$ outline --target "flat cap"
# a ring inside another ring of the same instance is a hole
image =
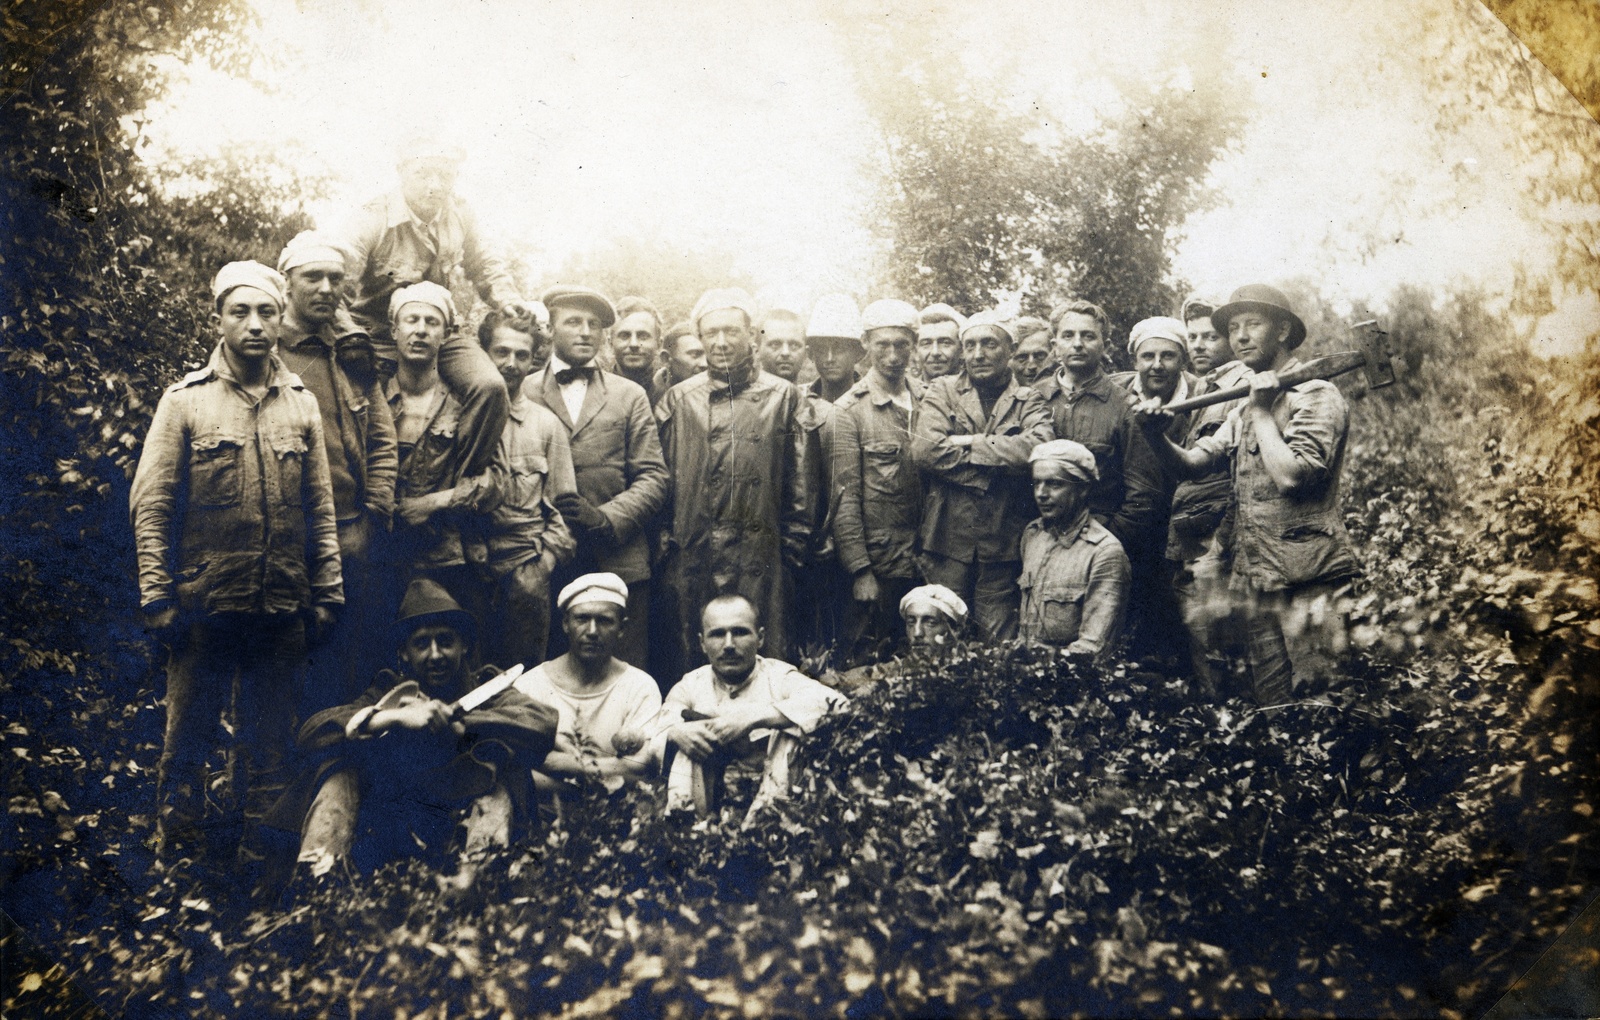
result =
[[[583,574],[564,587],[557,596],[557,608],[562,611],[573,603],[604,602],[626,608],[629,591],[626,584],[617,574],[606,572]]]
[[[1036,445],[1029,454],[1029,463],[1048,463],[1060,465],[1072,476],[1083,481],[1095,481],[1099,478],[1097,465],[1093,453],[1086,447],[1072,440],[1056,439]]]
[[[896,299],[882,299],[869,304],[861,314],[862,334],[880,328],[901,328],[915,333],[919,323],[919,313],[915,307],[904,301]]]
[[[597,290],[577,285],[557,284],[546,289],[540,296],[540,301],[547,310],[560,305],[578,307],[593,312],[599,320],[602,328],[610,328],[616,321],[615,307],[609,299]]]
[[[744,312],[749,322],[753,324],[757,317],[756,303],[751,295],[743,288],[715,288],[705,291],[694,305],[689,318],[697,327],[704,316],[717,311],[730,310],[738,310]]]
[[[252,287],[262,291],[275,299],[280,309],[284,308],[286,284],[282,275],[270,267],[256,261],[235,261],[222,266],[213,280],[212,291],[214,303],[219,303],[226,294],[241,286]]]
[[[427,130],[413,130],[404,134],[395,145],[396,167],[415,161],[439,160],[459,165],[465,158],[465,151],[461,146],[447,140],[435,132]]]
[[[911,589],[902,599],[899,604],[899,610],[903,615],[909,607],[920,602],[930,604],[937,610],[957,624],[964,623],[968,615],[968,606],[959,596],[946,586],[935,584],[928,584]]]
[[[454,300],[449,290],[442,286],[428,281],[422,282],[399,288],[391,294],[389,306],[389,316],[392,321],[404,305],[410,303],[420,303],[432,306],[439,310],[444,317],[447,330],[454,327],[457,315]]]
[[[846,294],[835,293],[822,296],[814,304],[806,331],[807,338],[847,338],[859,341],[863,335],[863,323],[854,301]]]

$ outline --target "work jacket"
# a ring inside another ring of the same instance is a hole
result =
[[[459,446],[466,441],[460,430],[462,407],[442,380],[435,383],[427,415],[429,420],[416,444],[401,448],[395,491],[397,510],[402,500],[452,489],[451,502],[419,526],[406,525],[397,512],[391,553],[395,559],[419,570],[464,564],[463,528],[472,541],[480,541],[491,525],[488,517],[498,506],[507,484],[507,469],[498,446],[487,472],[451,482],[460,459]],[[385,393],[392,415],[399,411],[402,395],[397,377],[385,382]]]
[[[1292,590],[1305,584],[1343,580],[1361,572],[1339,510],[1339,485],[1348,434],[1348,407],[1339,389],[1327,380],[1310,380],[1280,392],[1270,412],[1288,448],[1308,473],[1293,489],[1280,490],[1263,464],[1254,417],[1248,413],[1248,404],[1235,408],[1217,433],[1198,440],[1193,447],[1217,466],[1231,456],[1235,504],[1233,577],[1245,587],[1260,591]],[[1292,358],[1277,371],[1287,372],[1301,364]]]
[[[837,504],[837,489],[833,481],[832,453],[834,440],[835,405],[821,395],[821,381],[817,380],[801,388],[802,398],[799,422],[806,436],[805,464],[806,468],[805,489],[810,508],[809,519],[809,546],[806,559],[807,564],[826,564],[834,558],[835,548],[832,524]]]
[[[1228,467],[1224,465],[1207,476],[1180,481],[1174,492],[1168,532],[1166,557],[1177,562],[1189,562],[1205,554],[1214,538],[1220,542],[1220,552],[1227,552],[1229,529],[1225,523],[1233,498],[1233,482]],[[1199,408],[1191,416],[1180,444],[1186,448],[1192,447],[1198,440],[1219,430],[1231,411],[1247,397]],[[1195,389],[1197,396],[1247,383],[1252,374],[1240,361],[1231,361],[1205,375]]]
[[[450,197],[431,222],[420,222],[398,190],[370,201],[340,233],[346,253],[347,293],[351,311],[360,323],[388,337],[389,298],[398,288],[427,280],[452,290],[463,274],[487,303],[494,308],[518,297],[516,285],[504,262],[485,245],[472,210],[457,198]]]
[[[1021,543],[1022,567],[1019,582],[1021,593],[1019,635],[1024,642],[1063,647],[1069,652],[1091,655],[1103,663],[1116,649],[1123,628],[1131,576],[1130,562],[1118,540],[1086,511],[1075,521],[1059,532],[1037,519],[1026,526]]]
[[[498,507],[492,513],[487,542],[490,568],[499,577],[550,551],[558,563],[567,561],[576,550],[575,538],[552,502],[557,496],[578,491],[565,427],[546,407],[527,399],[511,404],[498,458],[507,468]]]
[[[207,365],[167,389],[157,406],[132,485],[130,507],[138,563],[141,605],[147,608],[174,601],[182,610],[201,613],[296,613],[313,605],[338,606],[344,602],[339,547],[320,412],[316,400],[274,355],[266,394],[258,401],[240,387],[218,344]]]
[[[305,388],[315,396],[322,416],[336,515],[341,524],[353,521],[365,510],[380,527],[387,527],[392,516],[397,459],[395,429],[387,402],[375,381],[358,387],[337,360],[338,343],[333,326],[326,323],[309,333],[297,322],[286,319],[278,342],[278,354],[287,368],[299,376]]]
[[[842,566],[854,576],[870,568],[879,577],[916,578],[915,547],[923,510],[923,490],[920,475],[912,456],[911,411],[894,400],[879,373],[874,368],[834,404],[833,443],[833,476],[837,502],[833,518],[833,530]],[[926,390],[922,382],[907,377],[905,397],[913,409]]]
[[[651,577],[648,522],[668,501],[670,481],[656,423],[647,395],[641,387],[621,376],[595,369],[574,422],[556,382],[553,359],[546,369],[529,377],[523,384],[523,395],[552,412],[566,429],[578,493],[596,507],[612,525],[610,539],[578,538],[579,555],[590,558],[596,570],[615,573],[627,584]]]
[[[995,401],[991,415],[984,415],[980,398],[965,372],[931,381],[912,418],[912,458],[927,479],[928,489],[920,537],[923,551],[961,562],[1016,562],[1019,557],[1019,541],[1024,524],[1038,514],[1031,493],[1028,458],[1034,446],[1051,438],[1048,410],[1037,392],[1010,379]],[[950,436],[974,436],[971,446],[953,446]]]
[[[1062,371],[1035,381],[1035,387],[1049,407],[1055,437],[1073,440],[1087,447],[1095,456],[1099,478],[1089,489],[1088,504],[1091,513],[1118,538],[1128,551],[1157,540],[1153,535],[1162,485],[1160,469],[1133,418],[1126,391],[1102,372],[1081,389],[1068,394]],[[1164,541],[1164,527],[1158,540]]]

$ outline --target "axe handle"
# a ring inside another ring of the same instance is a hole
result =
[[[1359,352],[1346,352],[1317,358],[1289,371],[1278,374],[1280,385],[1285,388],[1314,379],[1327,379],[1360,368],[1366,364],[1366,354]],[[1248,396],[1252,390],[1250,384],[1243,384],[1166,405],[1164,409],[1175,414]]]

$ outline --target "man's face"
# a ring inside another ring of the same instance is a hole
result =
[[[704,346],[707,369],[726,374],[741,365],[749,363],[752,357],[753,330],[746,314],[738,309],[724,309],[710,312],[701,317],[697,325],[698,334]]]
[[[444,315],[437,307],[421,302],[407,302],[396,311],[393,326],[393,333],[401,360],[421,369],[433,364],[445,340],[446,330]]]
[[[770,319],[762,326],[759,344],[759,359],[763,370],[792,382],[796,381],[806,353],[806,342],[801,324],[797,321],[781,319]]]
[[[743,601],[734,600],[726,602],[715,602],[707,606],[702,619],[701,646],[716,675],[726,684],[737,687],[743,684],[753,671],[764,634],[757,625],[755,611]]]
[[[458,169],[453,162],[443,159],[412,159],[401,163],[398,170],[402,194],[408,206],[423,221],[432,220],[452,195]]]
[[[1235,359],[1227,338],[1217,332],[1209,316],[1189,320],[1186,324],[1190,364],[1195,372],[1203,375]]]
[[[668,357],[669,370],[674,383],[680,383],[705,370],[707,366],[706,350],[704,344],[697,335],[690,333],[676,338]]]
[[[1037,379],[1049,373],[1053,367],[1053,361],[1048,334],[1041,332],[1036,332],[1021,342],[1012,357],[1011,364],[1019,382],[1025,385],[1030,385]]]
[[[502,324],[494,330],[488,349],[490,359],[505,381],[508,393],[514,396],[520,392],[523,382],[534,369],[534,360],[536,344],[535,338],[529,334]]]
[[[866,348],[873,367],[888,381],[897,382],[903,379],[910,361],[913,339],[910,331],[897,327],[881,327],[869,331],[866,335]]]
[[[1175,391],[1186,361],[1186,350],[1178,343],[1164,339],[1149,339],[1142,343],[1135,358],[1135,369],[1146,394],[1157,396],[1164,401],[1169,400]]]
[[[1009,371],[1013,345],[1001,336],[997,330],[981,329],[971,331],[962,340],[962,354],[968,376],[974,383],[982,384],[1002,380]]]
[[[655,365],[660,355],[660,338],[656,320],[647,312],[639,311],[630,314],[616,323],[612,335],[613,348],[619,368],[631,374],[638,375],[651,370]]]
[[[575,305],[555,305],[549,309],[550,314],[554,354],[569,366],[580,367],[588,365],[598,352],[602,333],[601,318],[592,310]]]
[[[1085,506],[1089,483],[1070,475],[1062,465],[1040,460],[1032,465],[1033,493],[1043,519],[1047,524],[1064,525],[1075,519]]]
[[[289,302],[299,320],[306,325],[319,326],[332,320],[338,304],[339,295],[345,276],[343,264],[329,262],[317,262],[303,265],[290,270],[287,277]]]
[[[1052,343],[1057,362],[1069,372],[1077,374],[1089,374],[1100,366],[1105,351],[1105,339],[1097,319],[1091,315],[1080,313],[1065,313],[1055,327]]]
[[[807,347],[820,378],[831,386],[847,385],[854,380],[853,370],[865,355],[861,341],[849,338],[815,337],[807,339]]]
[[[426,623],[414,630],[401,646],[399,656],[403,672],[416,681],[426,694],[441,700],[453,699],[462,687],[468,645],[464,637],[455,627],[445,623]]]
[[[917,355],[920,360],[925,378],[930,379],[957,372],[960,366],[961,345],[958,337],[959,329],[955,322],[943,321],[919,326],[916,344]]]
[[[579,663],[589,666],[605,665],[614,655],[625,623],[623,608],[609,602],[586,602],[569,605],[563,617],[562,627],[568,638],[572,654]]]
[[[248,361],[267,358],[277,340],[281,326],[281,310],[277,298],[257,288],[239,285],[224,295],[218,312],[212,315],[225,348],[233,357]]]
[[[933,653],[952,646],[956,639],[956,624],[930,602],[914,602],[907,606],[902,615],[906,630],[909,648],[913,651]]]
[[[1254,311],[1245,311],[1234,316],[1229,322],[1229,342],[1240,360],[1253,371],[1259,372],[1271,369],[1286,349],[1285,344],[1289,328],[1287,323],[1277,321],[1270,314]]]

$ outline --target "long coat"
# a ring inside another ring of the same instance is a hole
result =
[[[579,535],[579,559],[585,567],[616,573],[627,584],[651,577],[648,521],[666,504],[670,482],[648,396],[642,388],[619,375],[595,370],[576,421],[572,420],[553,373],[548,367],[524,381],[523,394],[553,412],[568,430],[578,493],[598,508],[611,524],[614,541],[598,541]]]
[[[800,415],[803,394],[792,384],[767,372],[757,372],[747,384],[734,387],[703,372],[671,388],[656,407],[664,452],[674,480],[674,502],[668,554],[679,601],[680,637],[687,665],[703,661],[698,642],[700,612],[710,597],[740,593],[755,603],[765,629],[764,655],[784,659],[788,644],[785,563],[801,563],[811,534],[810,504],[805,489],[806,433]]]

